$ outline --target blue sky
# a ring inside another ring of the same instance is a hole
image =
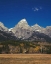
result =
[[[10,28],[15,26],[21,19],[25,18],[30,26],[36,24],[36,23],[43,27],[50,26],[51,24],[51,0],[0,0],[0,21],[3,22],[6,27]]]

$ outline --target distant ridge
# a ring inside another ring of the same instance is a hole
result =
[[[15,37],[19,39],[22,39],[22,40],[29,39],[32,36],[32,37],[36,37],[34,35],[32,35],[33,33],[36,34],[38,32],[39,35],[42,35],[42,32],[44,35],[47,35],[48,37],[51,38],[51,26],[48,26],[45,28],[40,26],[36,23],[36,24],[34,24],[33,26],[29,26],[27,20],[26,19],[23,19],[18,22],[17,24],[15,25],[15,27],[8,29],[7,27],[4,26],[4,24],[2,22],[0,22],[0,31],[6,32],[6,33],[11,33],[14,34]],[[46,42],[46,39],[43,37]],[[38,37],[38,36],[36,35]],[[42,39],[42,37],[41,38]],[[35,33],[34,32],[35,32]]]

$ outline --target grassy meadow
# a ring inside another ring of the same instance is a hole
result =
[[[0,64],[51,64],[51,54],[0,54]]]

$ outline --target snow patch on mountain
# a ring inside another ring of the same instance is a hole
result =
[[[10,28],[9,31],[12,31],[13,28]]]

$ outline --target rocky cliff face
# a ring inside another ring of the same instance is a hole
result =
[[[11,32],[10,32],[8,28],[4,26],[4,25],[1,21],[0,23],[0,41],[11,40],[15,40],[16,39],[15,35]]]
[[[34,31],[32,35],[30,35],[32,36],[27,39],[30,41],[36,41],[39,42],[37,41],[44,42],[51,42],[51,38],[47,35],[43,33],[37,32]]]
[[[51,26],[47,26],[45,29],[44,33],[49,36],[51,37]]]
[[[30,37],[32,33],[31,27],[29,26],[26,20],[27,19],[23,19],[11,30],[15,35],[15,36],[19,38],[26,39]]]
[[[45,28],[40,26],[37,24],[36,24],[32,26],[31,25],[32,31],[41,32],[39,33],[44,33],[45,29]]]
[[[26,19],[23,19],[19,21],[18,24],[15,25],[15,27],[9,29],[6,27],[4,25],[1,21],[0,24],[0,30],[7,33],[11,33],[13,36],[13,33],[15,37],[23,40],[26,39],[30,38],[32,36],[34,37],[34,35],[32,35],[34,32],[38,32],[38,34],[41,33],[40,36],[42,33],[49,36],[50,38],[51,36],[51,26],[47,26],[46,28],[42,27],[37,24],[33,25],[34,26],[29,26]]]
[[[15,35],[17,38],[26,39],[30,37],[31,37],[31,36],[35,30],[35,32],[43,33],[51,37],[51,30],[50,29],[51,27],[45,27],[47,28],[42,27],[37,24],[33,25],[34,26],[29,26],[26,19],[23,19],[19,21],[17,25],[13,28],[10,29]]]
[[[3,31],[8,31],[8,28],[4,26],[4,25],[1,21],[0,23],[0,30]]]

